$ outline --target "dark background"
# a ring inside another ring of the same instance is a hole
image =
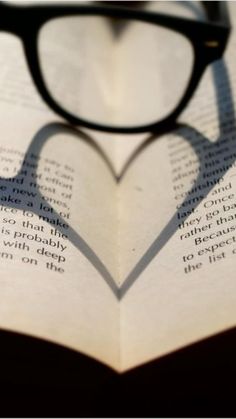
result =
[[[207,339],[130,371],[122,375],[118,375],[108,368],[89,358],[67,349],[41,340],[3,331],[0,334],[0,416],[30,416],[87,417],[92,416],[133,417],[185,417],[207,416],[212,417],[222,417],[236,416],[236,329],[232,329],[226,332]]]

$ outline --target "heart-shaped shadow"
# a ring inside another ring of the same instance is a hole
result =
[[[178,229],[177,210],[162,230],[141,257],[123,281],[121,286],[119,287],[110,272],[101,259],[82,236],[71,226],[67,232],[68,239],[89,261],[98,272],[118,299],[122,299],[141,274],[175,233]],[[175,135],[183,137],[192,147],[199,161],[200,168],[198,176],[194,184],[195,187],[202,184],[204,180],[203,176],[204,168],[203,162],[204,158],[203,154],[199,152],[199,147],[196,147],[196,138],[200,139],[202,145],[207,145],[207,152],[214,149],[223,140],[224,128],[230,122],[230,130],[235,131],[235,125],[233,103],[227,70],[224,62],[220,61],[213,66],[214,79],[217,95],[217,99],[220,133],[219,138],[213,142],[206,138],[194,128],[183,124],[177,124],[173,128]],[[133,153],[129,158],[123,168],[119,176],[116,175],[111,162],[104,152],[92,137],[68,125],[61,123],[51,123],[43,127],[37,132],[27,150],[25,156],[33,154],[38,156],[49,139],[56,134],[71,134],[76,138],[84,142],[97,152],[107,165],[113,177],[117,183],[121,182],[134,161],[142,156],[145,149],[164,134],[163,132],[154,134],[148,137]],[[221,178],[227,170],[229,165],[235,162],[234,145],[231,141],[229,145],[232,151],[232,155],[226,167],[222,164],[222,169],[218,175],[214,175],[216,180]],[[65,229],[59,226],[65,222],[61,215],[48,203],[49,210],[53,212],[55,218],[59,220],[59,224],[56,228],[61,234],[65,233]],[[5,184],[9,179],[16,183],[21,177],[21,168],[16,176],[7,179],[2,177],[0,179],[0,186]],[[201,193],[205,197],[215,185],[209,185]],[[34,189],[37,191],[37,200],[42,202],[43,198],[39,187]],[[4,205],[13,208],[21,208],[18,204],[4,203]],[[188,195],[181,204],[184,208],[187,205]],[[223,93],[225,101],[221,102],[222,87],[222,82],[224,85]],[[188,218],[187,214],[181,218],[182,223]],[[38,211],[32,208],[32,210],[36,215],[40,215]],[[191,206],[195,208],[200,204],[197,202]],[[226,98],[227,96],[227,109],[225,108]],[[35,169],[35,180],[37,178]]]

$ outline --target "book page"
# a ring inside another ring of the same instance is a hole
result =
[[[167,135],[155,138],[150,138],[130,165],[123,178],[122,193],[120,242],[122,251],[120,271],[123,283],[121,287],[121,326],[122,340],[121,363],[124,370],[158,357],[203,338],[235,326],[236,317],[235,268],[236,243],[235,228],[236,189],[235,178],[235,117],[234,108],[235,86],[235,33],[231,37],[224,61],[217,62],[208,69],[189,107],[181,118],[182,125],[175,131]],[[230,4],[233,22],[235,22],[236,10],[234,4]],[[125,233],[131,224],[129,235]]]
[[[224,64],[216,63],[214,72],[208,71],[190,107],[182,117],[182,122],[190,125],[170,134],[156,138],[149,134],[141,134],[136,136],[104,134],[70,127],[47,108],[40,99],[29,76],[20,42],[13,36],[1,34],[0,115],[1,128],[0,141],[0,261],[0,327],[39,337],[68,346],[93,357],[121,371],[142,363],[234,324],[234,259],[233,218],[223,217],[234,217],[233,148],[234,129],[232,103]],[[230,89],[233,84],[233,39],[226,59],[230,74]],[[221,153],[227,164],[221,170],[214,172],[222,163]],[[223,233],[225,222],[230,231]],[[194,13],[189,8],[186,15]]]
[[[71,127],[49,110],[39,97],[31,80],[25,61],[21,43],[17,38],[6,34],[0,34],[0,58],[1,62],[0,83],[0,239],[0,328],[20,332],[50,340],[78,350],[114,367],[119,367],[119,304],[116,296],[117,287],[114,281],[118,278],[116,261],[117,247],[116,188],[115,176],[109,161],[109,153],[112,154],[110,140],[105,157],[102,147],[98,144],[107,141],[103,139],[95,141],[86,134]]]

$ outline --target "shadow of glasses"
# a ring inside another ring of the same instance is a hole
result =
[[[178,229],[179,220],[177,219],[178,211],[176,211],[161,232],[152,243],[126,277],[120,287],[116,285],[116,281],[109,271],[106,266],[87,242],[77,231],[70,226],[66,233],[70,242],[82,253],[98,272],[114,294],[118,300],[122,299],[142,273],[167,243]],[[213,66],[214,82],[216,90],[220,133],[218,139],[213,143],[198,131],[192,127],[184,124],[176,124],[172,133],[183,138],[190,144],[196,155],[199,161],[199,174],[193,186],[196,188],[204,182],[204,156],[196,145],[196,139],[201,140],[201,144],[206,147],[208,153],[216,148],[224,139],[224,128],[227,124],[229,117],[231,121],[231,131],[235,133],[235,123],[233,102],[229,79],[225,63],[222,61]],[[123,167],[121,173],[117,176],[111,162],[105,153],[91,136],[80,131],[68,125],[56,122],[48,124],[42,127],[35,135],[26,151],[25,156],[32,154],[39,155],[47,142],[52,136],[63,133],[72,135],[77,140],[85,142],[88,145],[103,159],[109,169],[111,174],[117,183],[121,182],[134,161],[142,156],[146,149],[155,141],[163,135],[163,133],[149,136],[141,144],[133,153]],[[223,159],[220,173],[215,175],[215,181],[219,180],[233,163],[236,159],[234,142],[232,140],[228,146],[231,153],[231,157],[225,166]],[[61,234],[65,233],[64,228],[60,226],[60,222],[63,225],[65,221],[61,215],[56,211],[50,203],[47,203],[49,209],[58,220],[58,224],[56,228]],[[0,187],[6,184],[9,180],[15,183],[20,183],[22,167],[16,176],[9,178],[0,177]],[[37,182],[36,169],[32,169],[32,174],[36,180],[35,195],[35,201],[42,201],[43,197]],[[22,205],[6,202],[3,206],[25,210],[30,210]],[[222,92],[222,83],[224,83],[224,97],[227,96],[228,103],[227,112],[225,112],[225,102],[223,103],[220,96]],[[201,193],[205,198],[215,185],[208,185]],[[185,208],[189,199],[187,195],[180,205]],[[31,211],[39,216],[43,214],[39,210],[32,208]],[[192,208],[196,209],[200,202],[192,203]],[[181,218],[182,223],[189,217],[186,215]]]

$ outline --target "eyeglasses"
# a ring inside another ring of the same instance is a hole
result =
[[[206,67],[214,61],[222,57],[227,44],[230,31],[230,24],[226,2],[203,2],[210,22],[202,22],[114,5],[52,5],[15,6],[0,4],[0,30],[12,32],[21,37],[31,74],[41,96],[52,109],[71,123],[93,129],[116,133],[134,133],[152,131],[172,125],[190,100]]]

